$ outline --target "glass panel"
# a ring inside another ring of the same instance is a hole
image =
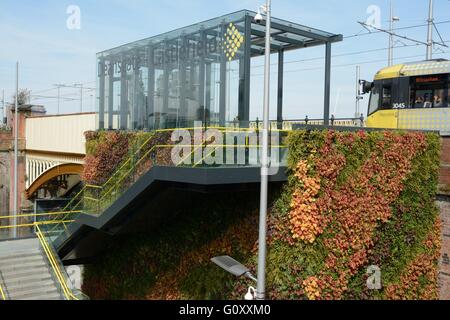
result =
[[[427,76],[411,77],[411,105],[415,108],[445,108],[449,106],[448,101],[448,75],[431,75]]]
[[[369,110],[368,115],[370,115],[378,110],[380,96],[379,89],[376,85],[372,90],[370,98],[369,106]]]
[[[383,86],[382,91],[382,109],[391,109],[392,107],[392,93],[391,86],[389,85],[387,86]]]
[[[97,54],[99,69],[105,69],[99,73],[98,85],[100,89],[98,103],[102,102],[104,112],[100,116],[105,124],[105,128],[134,130],[172,128],[183,126],[191,127],[195,121],[204,121],[212,118],[219,121],[221,111],[227,113],[221,116],[226,120],[237,118],[239,101],[240,64],[244,57],[245,40],[244,11],[171,32]]]

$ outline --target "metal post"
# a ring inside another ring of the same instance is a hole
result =
[[[37,213],[37,201],[39,200],[35,199],[34,201],[33,208],[33,214],[34,212],[33,221],[34,225],[33,226],[33,232],[34,234],[36,233],[36,229],[37,215],[36,217]]]
[[[266,251],[267,216],[268,196],[268,186],[269,164],[268,154],[269,132],[269,124],[270,92],[270,70],[271,36],[271,0],[266,0],[266,34],[265,45],[264,98],[263,123],[263,133],[261,165],[261,183],[260,206],[259,229],[258,267],[257,278],[257,300],[265,300],[265,287]]]
[[[433,4],[433,0],[429,0],[429,11],[428,26],[427,45],[427,49],[426,60],[431,60],[433,55],[433,27],[434,19]]]
[[[226,81],[227,77],[226,73],[227,71],[227,62],[224,50],[220,50],[222,51],[221,55],[220,64],[220,83],[219,106],[219,120],[220,126],[224,126],[226,121],[226,89],[227,85]],[[222,37],[222,41],[224,41],[226,33],[226,27],[225,23],[223,24],[222,25],[222,32],[221,30]]]
[[[99,68],[99,77],[100,75],[99,84],[99,110],[98,108],[99,116],[99,129],[102,130],[105,128],[105,117],[104,119],[105,113],[105,62],[102,58],[100,61]],[[59,89],[58,91],[58,115],[59,113]]]
[[[164,120],[163,121],[163,125],[164,125],[163,129],[166,129],[168,125],[169,111],[169,74],[171,71],[170,63],[168,55],[168,44],[167,40],[164,44],[163,61],[163,67],[164,71],[163,76],[163,101],[162,112],[161,116]],[[160,126],[161,124],[161,118],[160,120]]]
[[[250,84],[251,62],[251,27],[252,19],[250,15],[246,15],[245,19],[244,38],[244,50],[243,55],[240,59],[239,64],[239,86],[238,117],[240,122],[243,127],[249,127],[250,109]]]
[[[188,43],[185,37],[182,37],[181,40],[182,43],[179,58],[179,83],[180,91],[179,108],[179,112],[181,120],[181,123],[177,124],[181,127],[185,127],[184,126],[188,127],[188,110],[186,82],[186,77],[187,73],[186,72],[187,64],[186,64],[188,56]]]
[[[391,0],[390,3],[390,10],[389,31],[389,40],[388,61],[388,66],[392,66],[393,65],[394,57],[394,35],[395,37],[394,28],[394,23],[400,21],[399,17],[395,16],[394,15],[393,0]]]
[[[61,87],[59,85],[57,88],[57,113],[59,116],[60,112],[60,91]]]
[[[207,36],[206,32],[202,30],[200,33],[200,42],[201,44],[199,49],[198,47],[198,54],[200,55],[199,64],[199,75],[198,79],[199,83],[198,96],[199,107],[203,115],[201,119],[196,119],[203,121],[205,117],[206,110],[205,99],[205,89],[206,75],[205,77],[206,69],[206,55],[207,49],[206,51]]]
[[[147,94],[147,127],[151,130],[155,130],[155,116],[154,103],[155,81],[155,49],[151,45],[148,49],[148,71]]]
[[[207,125],[209,125],[211,116],[211,68],[211,64],[209,61],[206,65],[206,83],[205,102],[205,109]]]
[[[283,126],[283,103],[284,71],[284,51],[283,49],[278,51],[278,90],[277,111],[277,128],[281,130]]]
[[[355,118],[358,118],[360,114],[360,102],[361,98],[360,91],[360,86],[359,82],[360,76],[360,66],[356,66],[356,93],[355,112]]]
[[[124,130],[128,129],[128,117],[129,109],[128,111],[129,106],[128,103],[127,72],[127,62],[125,54],[122,58],[122,59],[120,67],[121,80],[120,93],[120,124],[119,128],[120,130]]]
[[[139,121],[140,123],[139,114],[140,110],[139,101],[139,79],[140,81],[139,75],[140,77],[139,71],[140,67],[138,59],[139,52],[136,50],[134,54],[135,56],[133,63],[132,69],[133,71],[133,85],[134,89],[133,96],[133,105],[131,109],[130,107],[130,111],[132,111],[132,129],[134,130],[138,130],[139,128]]]
[[[330,92],[331,70],[331,43],[327,41],[326,46],[325,71],[325,82],[324,103],[324,125],[329,125],[330,117]]]
[[[80,113],[82,113],[83,107],[83,86],[82,84],[78,85],[80,86]]]
[[[392,0],[390,2],[390,20],[389,22],[390,26],[389,31],[390,29],[389,37],[389,41],[388,60],[388,66],[392,66],[393,64],[393,47],[394,43],[393,34],[393,21],[394,23],[393,16],[393,5]]]
[[[109,60],[108,76],[108,129],[111,130],[114,128],[114,79],[114,75],[115,61],[111,60]]]
[[[17,226],[18,204],[18,137],[19,129],[18,131],[19,120],[18,122],[19,114],[18,105],[19,83],[19,61],[16,64],[16,83],[15,106],[15,113],[14,136],[14,187],[13,191],[14,195],[13,196],[14,200],[13,211],[13,238],[17,238]]]

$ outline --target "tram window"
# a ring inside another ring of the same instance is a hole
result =
[[[411,106],[414,108],[444,108],[449,106],[448,87],[447,81],[444,77],[432,76],[434,77],[428,76],[430,77],[422,77],[412,78],[411,85]]]
[[[391,86],[383,86],[382,91],[382,109],[388,109],[392,108],[392,93]]]
[[[446,90],[442,89],[435,89],[437,90],[430,89],[425,90],[416,90],[412,98],[414,99],[412,104],[414,108],[442,108],[448,106],[448,98],[445,97]]]
[[[380,97],[379,90],[379,89],[376,85],[372,90],[369,103],[369,112],[368,114],[370,115],[378,110],[379,106]]]
[[[416,90],[414,98],[414,108],[418,108],[431,107],[433,92],[432,90]]]
[[[433,100],[433,106],[436,108],[441,108],[446,106],[447,105],[445,97],[445,90],[443,89],[437,89],[439,90],[435,90]]]

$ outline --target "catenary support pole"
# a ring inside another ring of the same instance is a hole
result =
[[[433,55],[433,29],[434,17],[433,0],[429,0],[429,10],[428,25],[427,44],[427,49],[426,60],[431,60]]]

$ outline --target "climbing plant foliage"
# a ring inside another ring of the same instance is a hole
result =
[[[432,133],[380,131],[374,132],[338,132],[326,131],[293,131],[288,138],[289,151],[288,182],[279,190],[272,190],[272,203],[269,218],[269,243],[267,277],[267,291],[270,299],[438,299],[437,270],[440,247],[440,223],[437,209],[434,204],[438,177],[440,145],[440,137]],[[242,299],[249,285],[248,281],[231,278],[208,261],[213,255],[230,254],[255,270],[257,258],[256,254],[258,201],[256,197],[233,197],[233,201],[215,201],[211,198],[193,203],[183,213],[183,223],[176,219],[173,223],[162,226],[158,233],[150,236],[135,235],[116,243],[117,249],[86,269],[85,290],[94,298],[199,299]],[[379,267],[381,288],[375,290],[367,285],[370,266]],[[119,137],[114,137],[119,144],[127,144]],[[172,237],[165,236],[169,230]]]

